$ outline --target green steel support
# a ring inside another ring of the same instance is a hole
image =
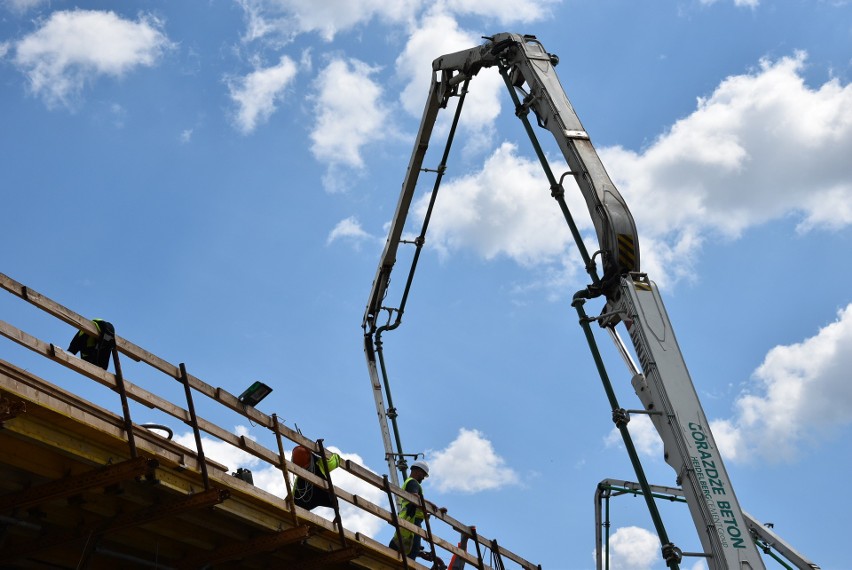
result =
[[[663,554],[668,567],[674,570],[679,570],[679,552],[672,552],[673,546],[669,540],[666,530],[653,497],[642,466],[628,430],[626,421],[615,421],[620,432],[641,488],[654,525],[663,549]],[[619,404],[589,324],[591,320],[586,314],[584,308],[585,300],[577,294],[574,298],[572,305],[577,311],[584,332],[613,412],[614,416],[622,409]]]

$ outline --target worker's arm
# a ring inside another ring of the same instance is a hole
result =
[[[324,466],[322,460],[318,461],[317,464],[319,468],[323,475],[327,475],[327,473],[339,467],[341,460],[339,454],[333,453],[330,457],[326,459],[325,464],[327,467],[328,471],[325,471]]]

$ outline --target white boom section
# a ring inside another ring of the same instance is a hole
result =
[[[749,528],[762,540],[767,544],[776,550],[788,560],[795,564],[798,569],[803,570],[820,570],[819,566],[797,551],[768,527],[761,524],[747,513],[743,510],[743,515],[749,524]]]
[[[656,285],[643,274],[633,274],[622,277],[617,298],[610,300],[606,310],[615,312],[626,325],[644,373],[634,376],[633,386],[663,441],[665,461],[675,470],[705,551],[710,556],[707,560],[710,570],[746,569],[753,570],[765,568],[762,558],[750,536],[747,524],[684,361],[671,324]]]

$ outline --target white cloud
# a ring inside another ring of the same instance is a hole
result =
[[[321,72],[315,83],[317,92],[314,103],[315,113],[317,117],[316,126],[310,136],[312,142],[311,151],[318,160],[332,166],[325,180],[326,189],[330,191],[341,190],[343,185],[335,180],[340,166],[357,169],[363,168],[362,147],[387,135],[387,111],[380,106],[381,88],[369,77],[378,70],[360,61],[335,59]]]
[[[801,75],[805,62],[803,52],[773,63],[765,59],[754,73],[729,77],[708,97],[699,100],[697,110],[680,121],[639,154],[619,147],[601,149],[601,155],[637,220],[645,264],[659,272],[653,275],[661,283],[689,272],[688,264],[708,235],[718,235],[734,240],[747,228],[794,214],[800,216],[799,231],[842,228],[852,223],[852,163],[847,159],[852,153],[852,87],[833,79],[814,90],[806,85]]]
[[[471,249],[487,259],[505,255],[523,265],[559,262],[564,251],[572,243],[570,233],[558,207],[552,197],[538,162],[517,156],[515,144],[503,143],[486,161],[481,170],[465,177],[452,179],[444,183],[437,198],[434,215],[430,224],[430,244],[445,253],[465,248]],[[414,204],[414,212],[422,218],[428,203],[429,195],[425,195]],[[577,190],[567,197],[577,208],[583,202]]]
[[[644,268],[662,288],[693,274],[692,266],[702,245],[709,239],[736,239],[747,229],[782,217],[799,216],[799,232],[847,227],[852,221],[852,115],[852,87],[833,78],[816,88],[807,87],[801,75],[806,55],[801,53],[774,62],[762,61],[757,71],[725,79],[708,98],[699,99],[696,111],[682,119],[640,153],[617,146],[598,150],[637,221]],[[546,182],[537,163],[518,157],[515,148],[505,143],[490,156],[480,172],[446,182],[437,203],[441,213],[432,219],[433,239],[444,252],[469,247],[488,259],[503,254],[522,264],[534,264],[552,268],[571,239],[552,199],[538,199]],[[590,230],[587,210],[574,183],[566,186],[566,199],[582,232]]]
[[[12,12],[23,13],[47,3],[49,0],[3,0],[2,4],[6,5]]]
[[[292,41],[298,34],[317,33],[326,41],[332,41],[338,33],[347,31],[375,20],[395,24],[405,23],[412,24],[423,10],[438,11],[451,15],[476,16],[503,24],[518,22],[527,23],[546,18],[550,15],[549,8],[560,0],[545,0],[537,2],[533,0],[498,0],[491,2],[480,0],[440,0],[436,2],[428,2],[424,0],[397,0],[390,2],[383,0],[327,0],[323,2],[302,2],[298,0],[237,0],[245,13],[247,24],[245,39],[251,41],[260,39],[283,42]],[[437,56],[449,52],[437,52]]]
[[[253,456],[221,440],[202,437],[202,447],[206,457],[227,466],[230,472],[234,472],[238,468],[246,468],[252,471],[253,485],[281,498],[286,497],[286,486],[282,473],[278,468],[265,463]],[[369,484],[340,468],[332,472],[332,480],[335,486],[388,510],[387,496],[382,490]],[[385,522],[345,501],[340,501],[341,519],[346,529],[374,537],[386,526]],[[174,437],[176,442],[190,449],[196,449],[194,435],[191,431]],[[327,447],[329,451],[340,454],[341,458],[352,461],[369,469],[358,454],[344,453],[334,447]],[[312,512],[329,520],[334,520],[333,510],[328,508],[317,508]],[[253,439],[247,427],[238,425],[235,429],[235,434]],[[285,450],[285,457],[289,460],[291,451]],[[291,486],[294,479],[291,475]]]
[[[43,98],[49,106],[62,105],[71,106],[85,86],[101,76],[121,77],[138,66],[153,66],[171,44],[161,29],[162,24],[152,16],[141,16],[136,22],[122,19],[113,12],[82,10],[54,12],[38,29],[15,44],[14,62],[28,77],[32,91]]]
[[[460,15],[474,15],[482,18],[487,21],[494,20],[501,24],[519,23],[528,23],[544,19],[550,15],[549,8],[560,0],[495,0],[491,1],[481,0],[444,0],[443,5],[447,10]]]
[[[396,74],[406,85],[401,94],[400,101],[404,109],[414,117],[421,117],[424,108],[433,74],[432,61],[439,56],[476,47],[484,43],[479,34],[460,29],[454,17],[436,6],[425,15],[411,33],[407,44],[395,63]],[[471,82],[460,122],[466,134],[459,139],[461,143],[475,150],[491,145],[494,122],[501,110],[501,97],[506,89],[502,79],[496,70],[482,70]],[[457,100],[453,99],[451,105],[442,114],[436,134],[446,130]]]
[[[297,73],[297,65],[288,57],[283,55],[277,65],[265,68],[260,68],[243,77],[230,80],[228,85],[231,99],[236,103],[238,108],[235,118],[236,126],[245,134],[251,133],[261,123],[267,121],[276,109],[276,103],[282,100],[286,89]]]
[[[225,465],[232,472],[239,468],[249,468],[260,464],[260,460],[256,457],[241,450],[224,441],[207,437],[202,437],[202,447],[205,457]],[[178,443],[190,449],[196,450],[196,443],[193,432],[188,432],[184,434],[176,434],[173,439]],[[247,428],[243,426],[237,426],[234,433],[239,436],[246,436],[253,440]]]
[[[656,429],[648,416],[644,414],[632,414],[628,425],[628,429],[633,443],[636,449],[639,453],[651,458],[658,459],[662,459],[663,455],[663,446],[662,441]],[[623,439],[619,430],[614,427],[606,437],[604,441],[607,447],[619,447],[623,446]]]
[[[614,570],[650,570],[660,559],[660,543],[658,537],[653,533],[640,527],[630,526],[618,528],[609,538],[609,569]],[[593,552],[593,562],[596,554]]]
[[[359,222],[355,217],[349,217],[341,221],[333,228],[328,237],[326,243],[330,244],[339,239],[343,239],[352,242],[357,247],[364,241],[381,240],[364,231]]]
[[[263,38],[276,38],[290,42],[297,34],[315,32],[327,41],[331,41],[337,33],[370,21],[375,18],[388,22],[403,22],[411,18],[420,7],[424,0],[397,0],[390,2],[383,0],[326,0],[322,2],[305,2],[298,0],[238,0],[248,19],[247,41]]]
[[[743,7],[756,8],[759,4],[761,0],[734,0],[734,5],[738,7]],[[720,1],[718,0],[699,0],[701,4],[706,5],[711,5]]]
[[[717,444],[727,458],[743,461],[793,461],[806,446],[820,439],[826,439],[852,424],[852,385],[849,381],[849,371],[852,367],[852,351],[847,350],[852,344],[852,303],[838,312],[836,320],[822,328],[816,335],[796,344],[776,347],[769,351],[760,367],[754,373],[754,385],[738,399],[736,405],[737,413],[734,418],[713,423],[712,428]]]
[[[496,453],[490,441],[479,431],[461,428],[457,438],[443,450],[427,453],[430,466],[430,477],[436,484],[440,491],[457,491],[472,493],[500,488],[509,485],[518,484],[520,479],[517,473],[505,464],[505,460]]]

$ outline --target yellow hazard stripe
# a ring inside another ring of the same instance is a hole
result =
[[[635,244],[632,236],[625,234],[617,234],[618,250],[620,264],[622,268],[630,270],[636,270],[635,264],[636,264]]]

